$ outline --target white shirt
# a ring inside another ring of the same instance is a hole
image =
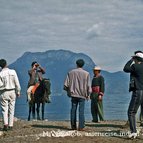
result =
[[[3,68],[0,73],[0,91],[3,90],[10,90],[14,89],[18,95],[19,93],[20,95],[20,91],[21,89],[20,84],[18,78],[18,77],[15,70],[7,68]]]

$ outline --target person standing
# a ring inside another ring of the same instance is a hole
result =
[[[135,88],[134,83],[134,74],[133,76],[130,72],[130,80],[129,84],[130,82],[129,87],[129,92],[132,92],[134,89]],[[141,108],[140,110],[139,113],[140,111],[139,118],[140,124],[142,127],[143,124],[141,112]],[[128,120],[125,124],[124,126],[123,124],[123,128],[125,128],[129,126],[129,122]],[[138,53],[143,53],[142,51],[138,50],[139,51],[135,51],[134,54],[135,55]]]
[[[123,71],[129,73],[134,77],[130,84],[130,85],[132,88],[132,96],[128,109],[128,117],[130,128],[131,133],[129,134],[129,138],[136,138],[137,136],[136,123],[136,119],[135,117],[138,110],[139,106],[141,106],[141,112],[143,112],[143,81],[143,54],[142,52],[139,52],[135,53],[132,57],[125,65],[123,69]],[[143,116],[143,113],[141,113],[142,114]]]
[[[28,72],[30,78],[28,84],[27,95],[27,99],[29,103],[31,100],[31,92],[33,95],[36,89],[39,85],[39,83],[42,79],[42,75],[46,73],[45,72],[44,68],[42,68],[36,61],[32,62],[31,67],[31,68]]]
[[[0,59],[0,66],[2,69],[0,73],[0,100],[2,111],[3,121],[4,125],[3,130],[6,131],[9,129],[11,130],[13,127],[15,107],[16,97],[16,94],[19,98],[21,89],[18,77],[16,71],[7,67],[7,63],[5,59]]]
[[[85,100],[88,99],[91,92],[91,88],[90,77],[89,73],[83,69],[83,67],[85,63],[83,59],[78,59],[76,62],[77,68],[70,71],[67,76],[64,83],[64,90],[66,90],[68,94],[71,98],[71,129],[75,130],[78,129],[79,131],[83,131],[85,126],[84,122],[85,122],[84,112]],[[78,127],[77,129],[76,119],[76,115],[78,104],[79,106],[79,122]]]
[[[98,122],[98,116],[100,120],[100,121],[104,121],[103,105],[103,100],[102,102],[103,98],[105,86],[104,83],[104,77],[100,74],[101,70],[102,69],[98,66],[95,66],[93,70],[94,76],[92,80],[92,86],[91,84],[92,90],[92,92],[90,97],[91,101],[91,110],[92,118],[93,118],[92,122]]]

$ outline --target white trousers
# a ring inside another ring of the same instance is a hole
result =
[[[6,91],[0,94],[0,100],[2,111],[2,113],[4,125],[7,125],[11,127],[13,126],[14,118],[15,107],[16,95],[15,90],[10,90],[12,91]]]
[[[31,94],[32,90],[34,87],[34,85],[30,86],[27,90],[27,97],[29,103],[31,100]]]

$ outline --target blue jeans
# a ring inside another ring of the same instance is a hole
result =
[[[76,129],[77,128],[76,124],[76,120],[77,108],[79,104],[79,124],[78,128],[84,128],[84,121],[85,123],[84,113],[85,99],[82,98],[72,97],[71,101],[72,105],[71,112],[71,127],[72,129]]]
[[[136,129],[136,117],[135,116],[137,112],[140,105],[141,105],[141,109],[143,109],[143,90],[135,90],[137,91],[133,91],[131,100],[129,105],[128,112],[128,116],[130,127],[131,133],[136,133],[137,132]],[[140,114],[142,114],[143,116],[143,113]],[[143,110],[141,111],[143,112]]]

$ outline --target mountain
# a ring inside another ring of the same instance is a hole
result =
[[[36,52],[34,53],[30,52],[26,52],[19,58],[13,63],[8,67],[13,68],[16,70],[19,77],[20,83],[22,88],[22,92],[26,92],[26,89],[29,78],[28,74],[28,70],[31,68],[31,64],[33,61],[37,61],[39,63],[46,69],[46,74],[43,76],[51,80],[52,95],[58,95],[64,94],[63,88],[63,84],[68,71],[76,67],[76,63],[75,65],[76,60],[80,58],[84,59],[85,63],[84,69],[87,70],[90,74],[92,79],[93,75],[92,70],[95,65],[96,65],[89,56],[86,55],[82,53],[75,53],[70,51],[62,50],[48,50],[50,51],[42,52]],[[108,72],[106,71],[102,71],[102,75],[104,76],[105,80],[105,89],[106,93],[123,93],[128,92],[128,75],[121,71],[113,73]]]

